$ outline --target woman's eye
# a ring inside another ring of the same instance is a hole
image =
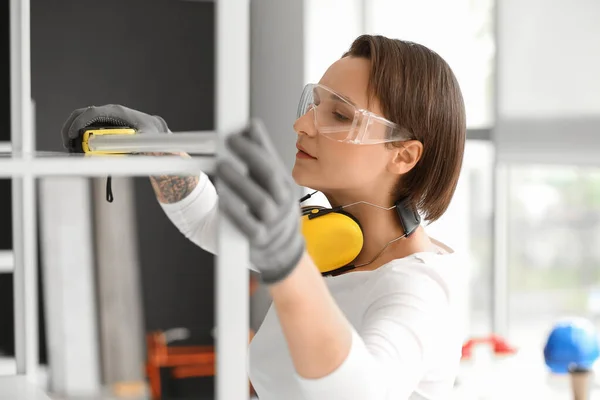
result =
[[[338,112],[334,112],[332,113],[337,120],[342,122],[346,122],[350,120],[350,119]]]

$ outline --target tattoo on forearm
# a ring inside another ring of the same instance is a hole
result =
[[[164,175],[162,176],[158,176],[150,177],[151,183],[159,201],[164,204],[174,203],[183,199],[191,193],[198,184],[199,180],[199,176],[174,176]],[[184,157],[189,157],[189,155],[182,153],[176,153],[172,154],[168,153],[148,153],[151,155],[178,155]]]
[[[168,204],[169,203],[174,203],[181,200],[190,194],[198,184],[199,180],[199,176],[159,176],[155,177],[150,177],[151,183],[156,193],[158,200],[162,203]]]

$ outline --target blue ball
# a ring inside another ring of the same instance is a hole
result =
[[[547,340],[544,350],[544,354],[545,362],[552,372],[558,374],[565,374],[574,369],[591,369],[593,365],[600,355],[600,347],[597,332],[592,322],[584,319],[579,318],[562,321],[556,324],[552,330]]]

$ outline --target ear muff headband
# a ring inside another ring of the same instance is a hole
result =
[[[307,251],[321,273],[326,274],[347,265],[355,259],[362,249],[364,241],[362,230],[357,220],[349,214],[343,211],[331,212],[316,218],[309,219],[309,215],[317,213],[325,207],[302,207],[302,231],[307,247]]]

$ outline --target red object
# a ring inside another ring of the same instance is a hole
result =
[[[495,355],[499,356],[508,355],[512,355],[517,353],[517,349],[509,344],[505,341],[507,340],[497,335],[491,335],[486,337],[474,338],[469,339],[462,347],[462,359],[468,359],[472,357],[473,347],[480,345],[486,345],[491,346]]]

